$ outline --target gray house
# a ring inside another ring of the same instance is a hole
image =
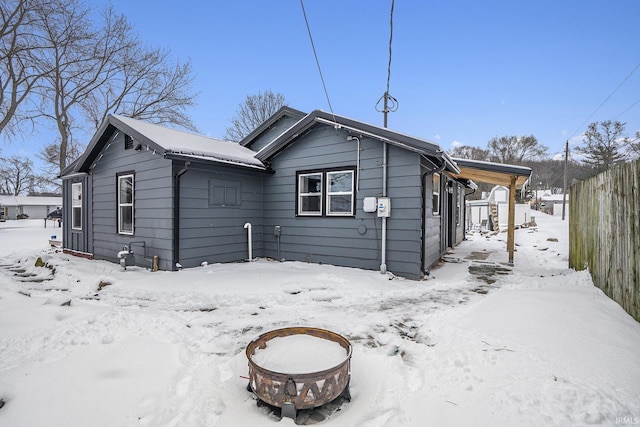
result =
[[[93,137],[84,153],[63,171],[64,211],[64,249],[69,253],[117,262],[125,246],[132,250],[136,265],[149,266],[152,258],[157,257],[159,269],[170,270],[207,263],[239,261],[250,256],[321,263],[385,271],[409,278],[418,279],[440,259],[447,247],[457,245],[464,237],[465,190],[475,184],[461,176],[457,164],[435,144],[421,139],[319,110],[306,114],[285,106],[238,144],[187,133],[111,114]]]

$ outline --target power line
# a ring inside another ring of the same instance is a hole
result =
[[[313,40],[305,9],[303,2],[303,0],[300,0],[300,2],[303,14],[311,44],[317,66],[327,101],[332,115],[335,121],[335,117],[326,86],[323,76],[318,57]]]
[[[394,4],[394,0],[392,0],[391,4],[390,19],[390,26],[389,49],[389,57],[388,62],[387,75],[386,92],[389,93],[390,83],[391,66],[392,56],[392,51],[393,29],[393,20]]]
[[[615,117],[614,120],[618,118],[624,114],[628,111],[630,110],[638,104],[640,103],[640,99],[634,103],[629,107]]]
[[[623,80],[605,99],[584,121],[573,133],[570,139],[574,136],[595,113],[600,110],[600,109],[617,91],[635,72],[640,66],[640,62]]]

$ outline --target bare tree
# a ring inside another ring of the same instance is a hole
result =
[[[40,171],[40,187],[44,187],[43,191],[61,193],[62,191],[62,186],[58,177],[60,173],[59,165],[60,163],[60,144],[55,141],[44,146],[42,151],[36,155],[39,159],[43,161]],[[83,146],[72,139],[67,147],[67,159],[75,159],[82,154]]]
[[[287,104],[284,95],[267,90],[267,91],[252,95],[248,95],[243,103],[238,106],[236,117],[230,118],[231,126],[227,127],[224,139],[231,141],[239,142],[275,113],[279,109]]]
[[[59,135],[57,161],[58,170],[63,171],[75,148],[81,145],[72,134],[80,128],[86,132],[85,117],[96,130],[109,113],[117,113],[165,124],[170,124],[196,130],[185,110],[193,104],[194,95],[189,93],[189,86],[192,80],[190,63],[167,66],[169,52],[144,47],[124,15],[117,15],[112,7],[106,7],[101,16],[102,22],[98,28],[90,17],[90,11],[86,4],[78,0],[52,0],[57,2],[57,7],[39,15],[43,25],[42,38],[49,44],[40,59],[43,69],[51,70],[45,77],[46,87],[41,91],[42,101],[40,112],[55,123]]]
[[[636,132],[635,137],[631,140],[628,142],[630,143],[629,148],[632,154],[635,158],[640,158],[640,131]]]
[[[532,169],[532,176],[530,188],[549,190],[557,194],[562,194],[564,183],[564,159],[560,160],[548,159],[528,161],[523,162],[521,166],[526,166]],[[569,183],[583,180],[593,175],[593,172],[589,166],[575,160],[569,159],[567,166],[567,180]]]
[[[472,146],[464,145],[453,148],[450,153],[451,156],[460,158],[476,160],[485,161],[489,161],[489,151],[487,150]]]
[[[16,196],[25,193],[31,192],[38,183],[40,178],[36,176],[33,170],[33,161],[27,157],[13,156],[9,158],[0,158],[0,193],[8,194]]]
[[[608,120],[601,122],[595,122],[590,124],[587,130],[584,134],[583,144],[577,147],[576,151],[584,156],[583,162],[593,168],[596,173],[605,171],[620,163],[624,162],[627,158],[626,148],[630,145],[630,139],[624,134],[626,123],[615,121]]]
[[[525,161],[544,158],[547,154],[548,147],[540,144],[535,136],[530,135],[528,136],[509,136],[495,137],[490,140],[487,147],[490,153],[490,160],[495,162],[511,164],[521,164]]]
[[[30,114],[22,106],[38,88],[43,77],[48,70],[40,68],[38,61],[44,47],[41,40],[38,36],[41,32],[41,23],[40,17],[44,10],[50,9],[50,0],[3,0],[0,5],[0,134],[7,138],[12,137],[21,132],[22,125],[26,123],[32,123],[38,113]]]
[[[123,16],[116,16],[111,7],[104,12],[105,29],[120,34],[121,39],[116,42],[111,41],[110,56],[107,67],[100,71],[106,75],[80,102],[86,116],[97,128],[106,118],[109,113],[115,111],[126,116],[165,125],[176,125],[193,131],[197,130],[185,109],[193,106],[195,96],[190,91],[190,86],[193,81],[191,63],[171,63],[169,51],[156,48],[147,48],[135,35],[131,26]]]

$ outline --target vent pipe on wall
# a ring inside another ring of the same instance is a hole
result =
[[[247,229],[248,235],[248,260],[249,262],[253,261],[252,252],[252,227],[251,223],[248,222],[244,224],[244,228]]]

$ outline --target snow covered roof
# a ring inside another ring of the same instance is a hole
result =
[[[0,195],[0,205],[5,206],[62,206],[62,197],[34,196],[22,196]]]
[[[226,141],[174,129],[118,115],[109,116],[110,121],[120,124],[118,127],[132,135],[138,141],[144,143],[154,143],[163,149],[163,154],[171,154],[182,155],[194,158],[208,159],[228,163],[232,163],[264,169],[264,164],[255,158],[255,152],[234,142]],[[139,141],[145,138],[149,141]]]
[[[184,158],[209,162],[215,162],[263,170],[267,169],[260,160],[255,158],[255,152],[234,142],[221,140],[142,121],[118,115],[109,115],[93,137],[82,155],[61,172],[61,176],[68,176],[78,173],[86,173],[104,146],[115,132],[121,131],[133,138],[136,145],[140,145],[140,149],[152,149],[157,153],[169,158]]]

